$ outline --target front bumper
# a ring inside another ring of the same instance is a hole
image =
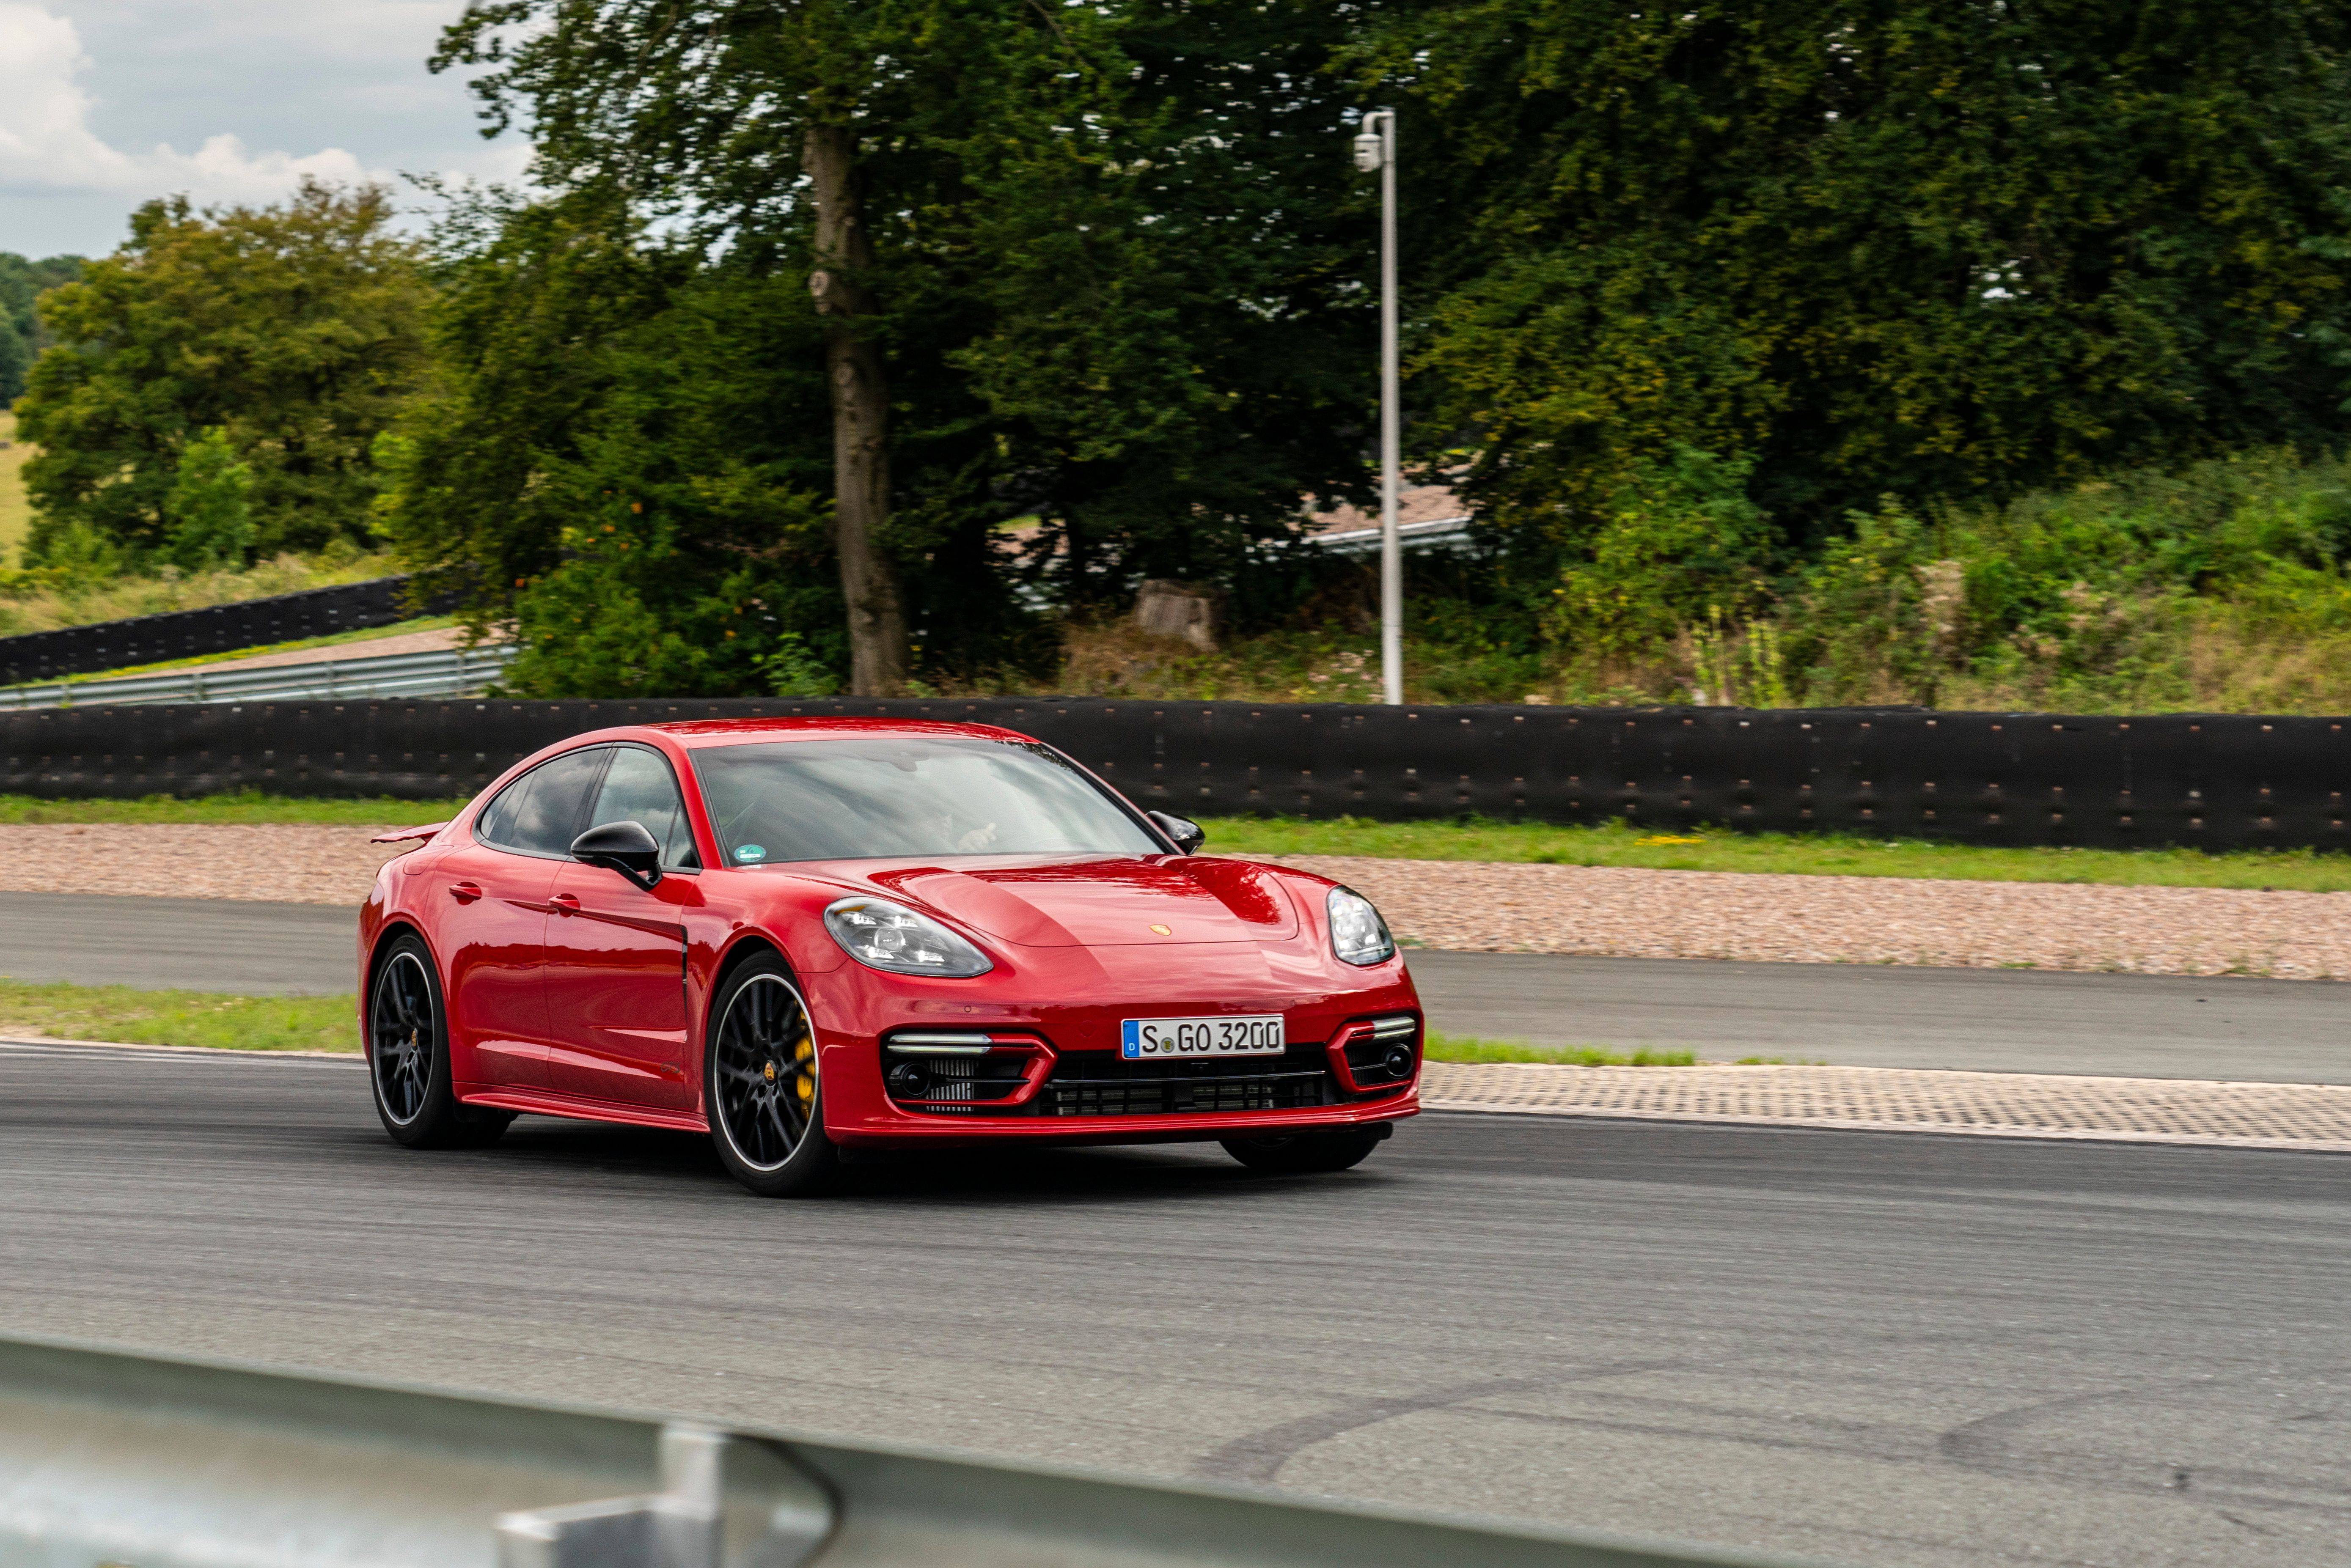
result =
[[[1105,1144],[1220,1140],[1381,1124],[1416,1114],[1421,1016],[1418,999],[1401,961],[1357,970],[1317,954],[1226,944],[1126,955],[1074,949],[1001,955],[998,970],[977,982],[901,979],[851,967],[806,977],[820,1055],[827,1135],[846,1147],[931,1146],[959,1144]],[[1121,1053],[1122,1018],[1251,1016],[1280,1012],[1290,1044],[1280,1055],[1129,1061]]]
[[[826,1051],[827,1132],[838,1144],[875,1146],[1015,1141],[1081,1144],[1211,1140],[1390,1122],[1417,1113],[1419,1021],[1414,1015],[1391,1015],[1379,1051],[1407,1051],[1409,1061],[1371,1054],[1374,1029],[1369,1020],[1350,1021],[1322,1042],[1294,1043],[1279,1055],[1140,1061],[1101,1051],[1059,1051],[1042,1030],[999,1029],[959,1034],[895,1030],[871,1045],[832,1046]]]
[[[846,1125],[827,1114],[827,1135],[847,1148],[932,1147],[1012,1143],[1063,1146],[1200,1142],[1270,1136],[1395,1122],[1419,1113],[1416,1083],[1395,1095],[1372,1103],[1286,1110],[1229,1113],[1189,1113],[1123,1117],[948,1120],[904,1113],[868,1116]]]

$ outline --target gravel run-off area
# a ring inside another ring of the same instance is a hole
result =
[[[1285,861],[1345,883],[1373,899],[1405,944],[1459,950],[2208,975],[2249,974],[2294,978],[2351,978],[2351,894],[1703,873],[1550,865],[1296,856]],[[373,829],[333,825],[0,824],[0,890],[357,904],[394,848],[369,843]]]
[[[1839,963],[2351,979],[2351,894],[1687,872],[1532,864],[1293,856],[1283,861],[1345,883],[1374,902],[1402,942],[1442,949],[1812,963]]]

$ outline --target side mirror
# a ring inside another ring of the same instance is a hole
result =
[[[650,891],[661,879],[660,847],[648,830],[637,821],[625,820],[595,826],[575,838],[569,849],[574,861],[616,871],[640,887]]]
[[[1155,810],[1144,813],[1186,854],[1196,853],[1205,841],[1205,831],[1200,826],[1191,821]]]

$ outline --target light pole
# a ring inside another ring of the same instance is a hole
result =
[[[1399,437],[1395,197],[1396,129],[1393,110],[1366,112],[1353,144],[1356,167],[1364,172],[1379,171],[1382,177],[1381,313],[1381,640],[1384,701],[1393,706],[1404,702],[1401,643],[1403,588],[1398,528],[1399,484]]]

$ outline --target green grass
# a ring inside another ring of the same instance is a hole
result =
[[[303,1050],[357,1052],[359,1046],[354,996],[254,997],[183,990],[144,990],[120,986],[94,987],[0,979],[0,1030],[68,1039],[269,1051]]]
[[[2351,855],[2301,850],[2211,854],[2190,849],[2127,851],[1983,848],[1927,841],[1701,831],[1685,834],[1649,834],[1620,825],[1586,828],[1484,821],[1396,823],[1355,819],[1233,818],[1204,818],[1209,852],[1240,855],[1311,854],[1409,859],[1528,862],[1716,872],[1908,877],[1955,880],[2189,886],[2322,892],[2351,891]]]
[[[411,800],[388,798],[345,800],[298,799],[247,793],[183,799],[162,796],[117,800],[53,800],[18,795],[0,795],[0,824],[54,823],[319,823],[360,826],[420,825],[450,819],[467,803],[465,800]]]
[[[1691,1051],[1659,1051],[1642,1046],[1628,1054],[1595,1046],[1572,1045],[1547,1047],[1447,1035],[1433,1030],[1426,1032],[1424,1047],[1425,1059],[1432,1061],[1470,1063],[1536,1063],[1595,1067],[1616,1066],[1691,1066],[1697,1062]]]

